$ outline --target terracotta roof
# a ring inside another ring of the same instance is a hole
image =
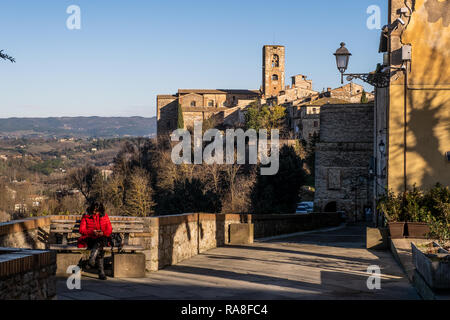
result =
[[[321,106],[327,104],[348,104],[351,102],[341,99],[325,97],[317,100],[310,101],[305,103],[299,104],[299,106]]]
[[[236,89],[179,89],[178,92],[180,94],[196,93],[203,94],[240,94],[255,95],[259,95],[259,90]]]
[[[178,98],[174,95],[167,95],[161,94],[163,95],[157,95],[157,98]]]

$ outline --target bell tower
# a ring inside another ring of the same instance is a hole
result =
[[[262,71],[263,96],[266,98],[277,96],[280,92],[285,89],[285,47],[280,45],[265,45],[263,48],[263,67]]]

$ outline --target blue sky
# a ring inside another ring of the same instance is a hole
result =
[[[178,88],[211,88],[258,89],[261,84],[262,46],[266,44],[280,44],[286,46],[286,83],[290,85],[290,76],[299,73],[307,75],[316,90],[341,85],[333,54],[343,40],[353,55],[348,72],[370,72],[382,58],[378,52],[379,30],[369,30],[366,26],[368,5],[378,5],[381,9],[381,25],[387,22],[387,0],[324,0],[320,1],[300,0],[285,1],[245,0],[210,1],[136,0],[2,0],[0,4],[0,48],[16,58],[18,63],[0,62],[0,117],[96,116],[155,116],[156,94],[174,94]],[[67,9],[71,5],[78,5],[81,10],[81,30],[70,30],[66,27]]]

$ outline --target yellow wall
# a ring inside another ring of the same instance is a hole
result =
[[[407,106],[407,133],[406,172],[408,188],[416,183],[418,187],[429,188],[437,182],[450,186],[450,163],[445,160],[445,152],[450,151],[450,0],[407,0],[411,7],[415,2],[415,8],[408,25],[408,18],[403,16],[402,19],[407,22],[407,26],[399,28],[392,36],[390,42],[391,64],[399,66],[396,52],[404,44],[412,44],[412,56],[411,71],[408,75]],[[404,78],[401,71],[391,81],[389,93],[389,145],[388,188],[398,191],[403,191],[404,163]],[[393,22],[398,16],[397,10],[405,6],[403,0],[390,0],[390,7],[391,13],[390,18]]]

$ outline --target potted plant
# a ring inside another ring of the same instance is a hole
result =
[[[405,234],[410,238],[425,238],[430,231],[428,224],[429,219],[431,214],[425,200],[425,195],[414,186],[412,190],[405,193],[404,202],[404,208],[406,220],[406,227]]]
[[[390,234],[392,239],[403,238],[404,236],[404,229],[405,225],[404,218],[404,213],[402,207],[402,200],[400,195],[396,196],[392,191],[388,191],[382,196],[377,205],[377,209],[383,212],[388,221],[388,225]]]

